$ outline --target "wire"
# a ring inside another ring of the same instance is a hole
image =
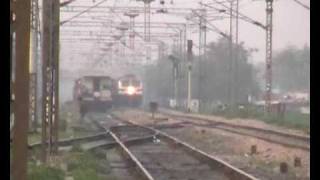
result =
[[[60,22],[60,24],[61,26],[66,23],[75,18],[87,12],[93,8],[97,7],[98,6],[108,0],[103,0],[98,3],[94,5],[83,11],[79,13],[64,21]]]
[[[309,7],[298,0],[292,0],[303,7],[308,10],[310,10],[310,7]]]
[[[254,20],[247,16],[243,14],[238,11],[239,19],[241,19],[250,23],[258,26],[264,29],[266,29],[266,26],[259,22],[255,20]],[[216,0],[212,0],[215,2],[227,9],[228,9],[227,5],[224,4]],[[229,15],[230,13],[231,12],[227,12],[225,11],[224,13]],[[234,10],[232,10],[232,12],[237,12]],[[234,15],[233,17],[235,17]]]

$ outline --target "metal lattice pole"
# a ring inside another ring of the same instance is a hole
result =
[[[136,18],[139,14],[138,12],[132,11],[128,11],[130,12],[126,12],[124,15],[129,17],[130,18],[129,29],[130,30],[129,33],[130,48],[133,49],[134,49],[134,43],[135,35],[134,31],[135,21],[135,16]]]
[[[31,57],[30,66],[30,120],[31,126],[33,130],[36,130],[37,126],[37,108],[38,100],[39,96],[37,96],[38,73],[37,69],[39,58],[38,54],[39,38],[38,34],[40,29],[39,28],[39,11],[38,0],[32,0],[31,7],[31,37],[31,41],[30,54],[31,52],[30,59]]]
[[[229,42],[229,70],[228,77],[229,75],[228,82],[228,92],[227,90],[228,96],[228,104],[231,105],[233,104],[233,75],[232,77],[233,71],[233,0],[231,0],[230,3],[230,25],[229,29],[230,33]]]
[[[238,101],[238,89],[239,91],[238,84],[238,70],[239,52],[239,45],[238,41],[239,29],[239,0],[236,0],[236,23],[235,27],[236,31],[235,36],[235,45],[236,47],[235,51],[234,68],[234,94],[233,92],[234,96],[235,103],[239,102]]]
[[[53,2],[49,1],[43,0],[43,13],[42,11],[43,19],[43,24],[42,53],[43,81],[42,80],[43,86],[43,91],[42,122],[42,161],[44,164],[47,160],[47,154],[48,152],[47,145],[49,145],[49,152],[50,152],[51,143],[50,138],[51,140],[51,135],[52,113],[52,20],[52,6]],[[47,143],[49,139],[49,144]]]
[[[266,112],[270,113],[271,109],[272,91],[272,27],[273,25],[272,24],[273,0],[266,0],[266,72],[265,76],[266,80],[266,91],[265,98],[266,108],[265,106]]]
[[[54,111],[54,115],[53,113],[54,118],[51,119],[55,120],[53,122],[53,135],[52,133],[53,139],[53,147],[52,151],[54,155],[58,153],[58,146],[57,142],[58,142],[59,112],[59,61],[59,49],[60,23],[59,25],[60,19],[60,4],[59,0],[55,0],[53,6],[53,20],[52,20],[54,25],[53,28],[53,35],[52,33],[53,39],[53,63],[54,67],[53,80],[54,94],[53,92],[54,105],[53,103]]]

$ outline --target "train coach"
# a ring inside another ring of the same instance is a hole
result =
[[[115,91],[115,82],[111,77],[107,76],[85,76],[75,81],[75,85],[73,91],[73,97],[79,106],[80,112],[82,116],[89,112],[105,112],[111,108],[112,108],[113,104],[113,95]]]
[[[117,80],[117,86],[116,90],[115,101],[118,106],[130,106],[137,107],[141,105],[142,104],[143,94],[143,86],[142,82],[137,76],[130,74],[122,77]]]

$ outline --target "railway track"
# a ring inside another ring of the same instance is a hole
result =
[[[198,126],[206,128],[214,128],[234,133],[249,136],[273,143],[279,144],[287,147],[296,148],[308,151],[310,151],[310,137],[292,134],[276,131],[268,129],[258,128],[250,126],[241,125],[237,125],[225,122],[218,121],[197,117],[193,117],[173,114],[165,112],[160,113],[166,116],[180,121],[183,123],[195,126]],[[199,123],[200,120],[203,123]]]
[[[113,140],[117,143],[125,157],[129,157],[132,164],[134,164],[142,179],[155,180],[182,179],[201,179],[205,180],[210,179],[227,180],[255,180],[256,178],[240,170],[221,160],[206,153],[159,130],[152,128],[135,124],[134,122],[116,118],[117,121],[121,121],[123,125],[117,126],[107,126],[101,122],[99,124],[112,136]],[[135,141],[127,141],[131,139],[138,139]]]

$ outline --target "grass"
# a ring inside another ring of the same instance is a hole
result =
[[[214,110],[213,112],[203,111],[202,112],[202,113],[207,114],[213,114],[215,115],[224,117],[228,119],[241,118],[247,118],[259,120],[269,124],[272,124],[284,127],[302,130],[308,133],[310,130],[310,115],[306,114],[303,114],[299,112],[288,111],[286,112],[285,113],[283,117],[275,115],[276,114],[266,115],[263,111],[263,110],[253,106],[248,106],[243,109],[233,108],[227,109],[224,111]]]
[[[53,167],[46,166],[44,165],[36,166],[35,164],[31,163],[29,163],[28,174],[28,180],[64,180],[65,174],[61,169]]]
[[[108,180],[115,180],[116,178],[110,175],[110,168],[108,164],[104,158],[100,158],[95,155],[95,154],[88,152],[84,152],[75,147],[73,152],[72,153],[68,158],[68,171],[70,171],[75,180],[103,180],[101,179]]]
[[[85,152],[80,149],[78,145],[75,145],[72,151],[65,154],[60,157],[62,161],[54,165],[49,162],[50,166],[44,165],[36,165],[36,160],[29,158],[28,165],[28,180],[64,180],[66,176],[72,176],[74,180],[115,180],[117,179],[110,174],[111,170],[109,165],[106,159],[102,158],[103,154],[102,152],[99,157],[95,154],[91,152]],[[66,162],[67,168],[63,170],[61,164]]]
[[[66,128],[61,129],[60,127],[58,134],[59,138],[60,139],[64,139],[72,137],[80,137],[90,135],[91,132],[90,132],[83,130],[79,130],[69,131],[65,130]],[[28,134],[28,143],[31,144],[36,143],[41,141],[41,132],[33,133],[35,132]]]

